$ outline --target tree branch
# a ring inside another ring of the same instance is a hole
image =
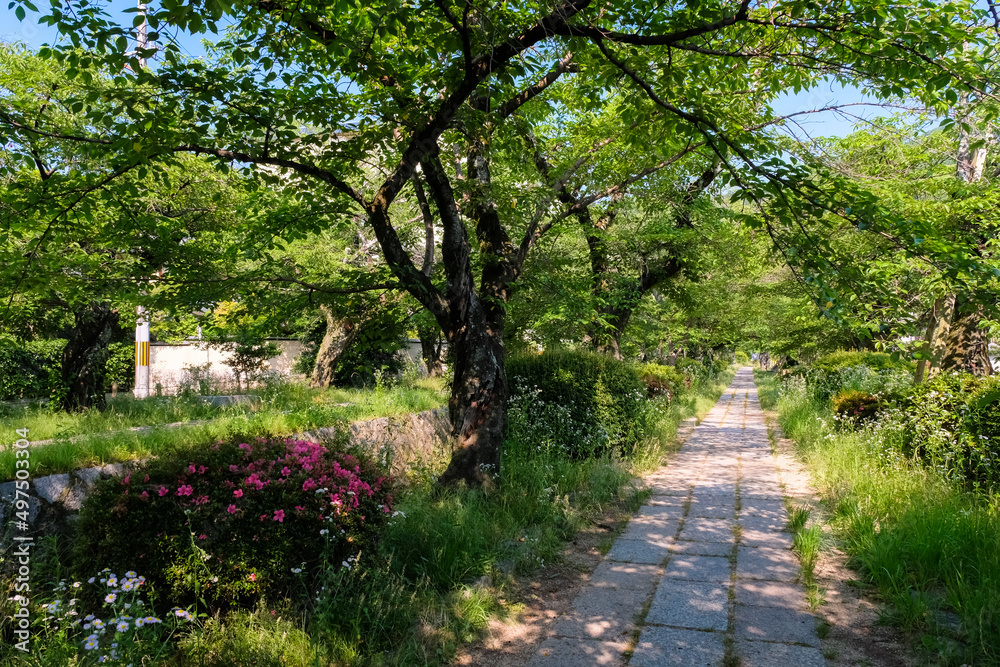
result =
[[[496,114],[497,119],[506,119],[519,108],[542,92],[556,81],[563,73],[576,71],[572,61],[574,54],[569,51],[566,56],[556,64],[554,68],[536,83],[522,91],[501,105]]]
[[[714,32],[726,27],[748,20],[750,0],[743,0],[735,15],[730,17],[726,17],[713,22],[663,35],[643,35],[632,33],[625,33],[606,31],[590,26],[564,24],[556,34],[569,37],[583,37],[595,40],[605,39],[614,42],[640,46],[672,45],[694,37]]]

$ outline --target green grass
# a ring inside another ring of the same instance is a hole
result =
[[[390,525],[376,551],[362,555],[354,569],[342,569],[315,582],[307,600],[269,600],[257,610],[204,619],[180,638],[168,640],[170,666],[252,664],[306,667],[317,665],[436,665],[449,663],[459,646],[481,637],[491,619],[514,616],[523,606],[511,597],[511,576],[534,574],[559,561],[566,543],[584,527],[613,514],[632,513],[650,494],[635,481],[638,472],[659,465],[681,420],[693,414],[703,415],[727,386],[726,376],[700,385],[672,405],[654,400],[646,417],[645,434],[630,462],[614,454],[575,460],[556,450],[511,436],[505,444],[499,480],[485,489],[437,488],[434,475],[444,464],[440,461],[413,472],[395,507],[401,512]],[[185,431],[187,440],[179,443],[164,430],[142,436],[150,453],[202,443],[224,424],[243,429],[269,413],[259,410],[234,425],[232,416]],[[59,576],[57,549],[33,555],[34,590],[41,600],[48,585]],[[118,444],[118,437],[90,443],[102,458],[136,453],[138,439]],[[52,661],[43,650],[35,654],[36,664],[66,664],[80,645],[65,642],[49,646]],[[389,399],[388,392],[374,405],[383,410],[405,404],[404,393]],[[273,428],[275,422],[260,422],[259,429]],[[13,653],[0,649],[0,662]],[[55,444],[49,457],[64,450]],[[66,451],[66,466],[75,454]]]
[[[28,428],[30,441],[41,440],[55,434],[55,441],[32,449],[32,477],[111,462],[140,459],[199,446],[233,435],[289,435],[311,429],[377,417],[410,413],[442,407],[448,401],[440,380],[421,380],[392,388],[374,390],[312,389],[299,384],[288,384],[261,394],[259,401],[253,404],[213,408],[196,399],[180,397],[114,400],[105,411],[90,411],[79,414],[53,413],[42,407],[8,408],[0,423],[0,437],[9,442],[16,440],[15,429]],[[0,480],[13,479],[15,454],[8,449],[0,453]],[[206,419],[205,423],[166,428],[164,424]],[[145,425],[160,426],[150,431],[134,432],[122,429]]]
[[[810,400],[798,391],[779,395],[774,377],[759,373],[762,401],[777,408],[784,432],[796,441],[831,512],[831,525],[862,580],[874,586],[887,603],[885,619],[917,636],[935,663],[947,665],[1000,665],[1000,510],[996,499],[964,492],[947,483],[934,472],[904,459],[878,455],[881,435],[877,429],[834,431],[828,406]],[[962,622],[958,633],[941,621],[954,613]]]
[[[507,441],[499,483],[485,489],[438,489],[432,475],[415,476],[395,506],[401,513],[389,527],[376,553],[362,554],[358,565],[322,582],[336,593],[315,604],[275,600],[259,610],[204,620],[173,646],[169,664],[186,665],[278,664],[305,667],[312,665],[427,665],[447,663],[460,645],[480,637],[490,619],[516,614],[520,605],[506,601],[511,574],[529,574],[559,561],[564,544],[584,526],[609,511],[633,511],[649,494],[633,484],[634,472],[629,462],[611,455],[578,460],[541,452],[531,443]],[[37,572],[52,572],[38,553]],[[47,584],[37,581],[32,589],[44,590]]]

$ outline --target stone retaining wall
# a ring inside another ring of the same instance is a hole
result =
[[[402,474],[413,465],[449,455],[451,451],[450,424],[447,407],[419,413],[388,417],[352,423],[346,435],[346,444],[370,450],[396,474]],[[138,466],[141,461],[131,461],[75,470],[69,473],[60,473],[34,479],[29,481],[28,520],[34,535],[40,535],[61,532],[74,520],[84,501],[101,479],[123,476]],[[0,484],[0,554],[9,543],[8,537],[13,517],[16,483],[12,481]],[[329,440],[345,442],[345,433],[335,427],[327,427],[294,436],[299,438],[320,441]]]

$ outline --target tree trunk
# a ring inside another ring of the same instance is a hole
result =
[[[939,338],[941,345],[935,348],[933,372],[936,368],[942,371],[964,371],[979,375],[988,375],[993,372],[988,352],[989,339],[979,327],[983,314],[982,306],[971,306],[965,296],[950,297],[951,311],[948,318],[950,325]],[[958,149],[956,159],[956,176],[966,183],[978,182],[982,177],[987,155],[985,147],[971,149],[973,138],[960,123]],[[968,114],[968,94],[963,94],[958,106]]]
[[[421,354],[428,372],[428,377],[439,377],[443,375],[444,371],[444,365],[442,356],[443,350],[443,339],[438,328],[426,328],[420,327],[418,332],[421,348]]]
[[[931,341],[931,363],[926,376],[930,379],[940,371],[942,362],[947,353],[947,344],[949,333],[955,310],[956,294],[951,294],[943,298],[941,306],[937,316],[937,320]]]
[[[966,372],[980,376],[992,375],[992,366],[988,353],[989,339],[979,325],[983,317],[982,306],[964,309],[967,312],[960,312],[959,307],[964,304],[955,307],[955,317],[949,331],[946,346],[946,352],[941,361],[940,372],[957,371]]]
[[[452,327],[453,335],[449,337],[449,347],[454,350],[454,378],[449,406],[451,420],[457,441],[449,466],[439,479],[439,484],[448,485],[462,480],[471,485],[482,485],[499,472],[500,457],[507,412],[508,387],[505,366],[505,351],[503,343],[503,322],[487,316],[481,302],[472,294],[473,303],[465,326]]]
[[[311,379],[311,386],[325,388],[332,385],[337,364],[342,355],[350,346],[357,336],[361,329],[360,324],[346,319],[335,317],[332,309],[327,306],[320,306],[327,320],[327,328],[317,354]]]
[[[119,322],[119,315],[105,302],[92,302],[74,312],[74,327],[63,351],[61,371],[62,383],[65,393],[61,399],[61,408],[67,411],[73,411],[104,404],[103,380],[109,352],[108,348]]]
[[[921,384],[929,374],[928,369],[931,364],[931,352],[936,328],[937,328],[944,303],[944,298],[938,298],[935,301],[929,314],[929,320],[923,343],[920,350],[922,354],[922,358],[918,360],[914,380],[914,384]]]

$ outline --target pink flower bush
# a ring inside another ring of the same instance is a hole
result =
[[[94,519],[102,524],[91,531],[98,544],[93,550],[102,567],[129,567],[140,561],[155,587],[165,587],[178,603],[194,602],[196,595],[204,595],[210,607],[252,606],[261,595],[287,595],[294,590],[291,569],[316,567],[321,561],[338,563],[373,545],[392,513],[392,480],[374,465],[316,443],[296,440],[261,439],[250,442],[220,444],[218,448],[185,453],[183,462],[161,457],[142,466],[130,486],[135,492],[126,496],[126,487],[117,484],[115,494],[102,501],[106,509]],[[189,556],[193,536],[203,557],[193,561]],[[118,564],[104,545],[120,550],[123,564]],[[186,569],[188,563],[204,563],[197,572]],[[203,584],[196,594],[192,575]]]

